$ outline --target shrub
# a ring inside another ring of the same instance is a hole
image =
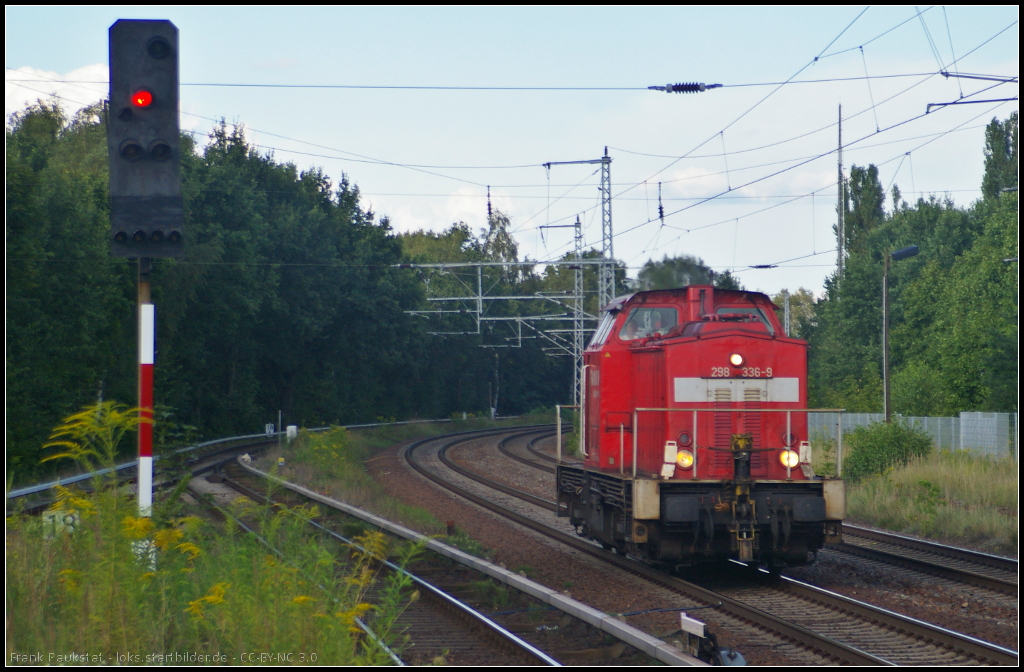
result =
[[[865,427],[858,427],[852,432],[844,436],[844,450],[849,450],[848,457],[844,458],[843,477],[848,480],[856,481],[873,474],[881,474],[893,467],[905,465],[913,457],[925,457],[932,451],[932,442],[930,436],[915,428],[895,421],[890,423],[875,423]]]

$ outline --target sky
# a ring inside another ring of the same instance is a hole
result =
[[[337,184],[343,174],[360,188],[364,204],[398,231],[443,230],[461,220],[477,232],[486,226],[488,186],[493,206],[508,215],[522,256],[543,262],[572,251],[572,223],[580,216],[586,247],[601,247],[599,165],[542,165],[611,156],[613,252],[633,277],[648,259],[695,254],[717,271],[732,270],[746,288],[770,293],[802,287],[819,294],[836,264],[835,240],[840,104],[844,166],[876,164],[886,191],[895,183],[908,202],[934,195],[966,206],[980,197],[985,124],[1019,109],[1017,100],[927,107],[936,103],[1017,98],[1018,84],[937,74],[1018,77],[1018,7],[600,7],[524,8],[248,7],[6,7],[5,110],[7,117],[39,98],[55,95],[70,113],[107,95],[107,28],[119,18],[170,19],[180,35],[181,128],[204,137],[218,120],[244,125],[249,142],[304,171],[318,166]],[[678,81],[723,85],[692,95],[646,89]]]

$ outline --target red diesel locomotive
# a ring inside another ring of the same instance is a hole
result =
[[[621,552],[643,556],[655,563],[679,567],[729,558],[777,567],[809,563],[825,542],[840,542],[845,496],[842,480],[813,476],[807,418],[807,342],[785,336],[771,300],[762,293],[722,290],[709,286],[690,286],[679,289],[641,292],[616,299],[603,309],[602,319],[584,355],[581,446],[585,455],[584,464],[560,463],[557,469],[559,516],[568,517],[580,534]]]

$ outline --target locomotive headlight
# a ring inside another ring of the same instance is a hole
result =
[[[780,454],[779,458],[780,462],[784,467],[793,468],[797,467],[799,464],[799,455],[797,452],[790,450],[783,450]]]
[[[734,353],[729,356],[729,360],[733,367],[739,367],[743,365],[744,360],[742,356],[738,353]]]
[[[688,469],[692,467],[694,463],[694,457],[693,453],[687,450],[679,450],[676,455],[676,465],[682,469]]]

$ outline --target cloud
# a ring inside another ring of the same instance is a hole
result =
[[[96,64],[83,67],[64,74],[42,70],[28,66],[5,71],[5,117],[19,111],[39,100],[57,100],[70,118],[82,108],[96,103],[105,98],[108,90],[108,66],[104,64]]]

